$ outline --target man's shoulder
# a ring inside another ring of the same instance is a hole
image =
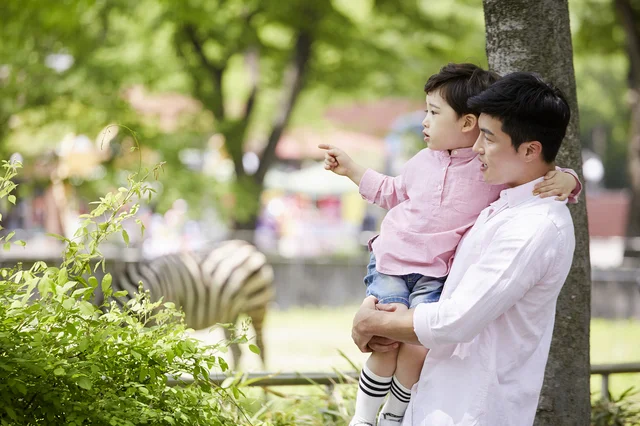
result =
[[[569,234],[573,235],[573,221],[569,210],[565,202],[557,201],[552,198],[542,199],[538,198],[524,205],[509,219],[513,226],[522,227],[522,231],[533,234],[543,232],[556,232],[559,234]]]

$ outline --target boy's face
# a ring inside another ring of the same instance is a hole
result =
[[[464,122],[464,117],[459,117],[455,111],[445,100],[440,94],[440,90],[436,90],[427,94],[426,99],[427,107],[426,112],[426,116],[422,122],[424,139],[430,149],[435,150],[450,150],[458,148],[462,148],[461,144],[461,140],[464,136],[462,130]]]
[[[512,187],[520,184],[521,176],[524,164],[522,157],[515,149],[512,144],[510,136],[502,131],[502,121],[485,114],[481,114],[478,120],[478,124],[480,129],[480,133],[473,147],[474,152],[478,153],[479,162],[478,167],[482,170],[484,179],[488,183],[495,185],[500,185],[505,184]]]

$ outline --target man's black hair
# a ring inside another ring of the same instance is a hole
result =
[[[564,95],[560,89],[551,84],[546,82],[538,74],[526,72],[514,72],[500,79],[486,90],[480,94],[469,99],[468,107],[502,121],[502,131],[511,137],[512,144],[516,151],[523,142],[538,141],[542,144],[543,159],[548,163],[554,162],[565,134],[570,118],[570,108]]]

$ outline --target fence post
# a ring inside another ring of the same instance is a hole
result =
[[[603,373],[602,375],[601,373],[601,398],[607,401],[609,400],[609,374],[607,374]]]

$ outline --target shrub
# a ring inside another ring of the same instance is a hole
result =
[[[129,238],[121,226],[122,221],[133,216],[139,207],[135,200],[152,193],[151,188],[144,182],[148,174],[128,176],[129,187],[103,197],[90,214],[82,216],[84,221],[73,239],[59,237],[66,245],[61,266],[49,266],[39,261],[27,270],[20,266],[0,269],[0,424],[132,425],[137,424],[170,425],[245,425],[247,420],[237,401],[243,396],[235,382],[220,387],[211,384],[208,378],[211,371],[227,371],[227,365],[219,355],[226,344],[204,346],[188,336],[181,312],[169,303],[151,302],[145,293],[136,294],[122,309],[113,300],[108,273],[99,284],[90,265],[105,267],[99,249],[100,243],[111,234],[121,233],[126,242]],[[13,178],[21,165],[4,162],[5,176],[0,178],[0,197],[15,203]],[[193,384],[181,387],[167,387],[167,376],[180,377],[187,374],[195,379]],[[94,292],[100,286],[106,297],[102,309],[91,303]],[[5,246],[12,244],[13,232],[3,238]]]
[[[592,402],[591,421],[591,426],[632,426],[640,424],[640,403],[631,400],[631,397],[638,392],[632,387],[625,391],[617,398],[612,398],[610,393],[608,399],[600,398]]]

